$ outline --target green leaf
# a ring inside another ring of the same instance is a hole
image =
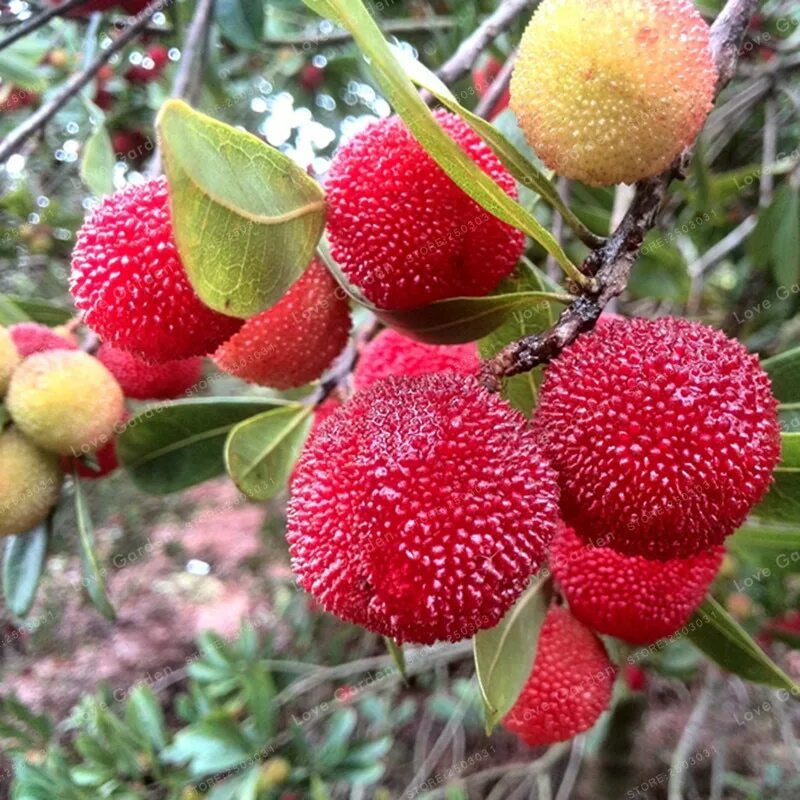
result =
[[[694,613],[687,624],[688,638],[704,653],[725,670],[753,682],[789,691],[793,694],[800,694],[800,689],[767,655],[713,597],[708,597]]]
[[[474,655],[477,675],[483,699],[486,719],[487,736],[511,708],[522,690],[532,670],[537,648],[539,632],[547,610],[547,589],[549,582],[548,577],[538,577],[533,582],[499,624],[492,629],[479,631],[474,638]]]
[[[763,367],[769,375],[772,382],[773,393],[781,403],[800,403],[800,347],[798,347],[767,359],[762,362]]]
[[[390,637],[384,637],[385,644],[390,655],[391,655],[396,667],[404,682],[407,682],[407,671],[404,650],[402,645],[396,642]]]
[[[75,507],[79,537],[79,543],[83,584],[89,597],[96,609],[108,619],[114,622],[116,614],[107,596],[105,586],[104,573],[99,564],[95,547],[94,531],[83,486],[76,468],[73,472],[75,499]]]
[[[148,408],[131,418],[117,440],[117,452],[121,463],[130,473],[135,483],[144,491],[155,494],[166,494],[184,489],[225,473],[224,451],[226,438],[234,426],[256,414],[283,406],[279,401],[255,398],[194,398]]]
[[[263,0],[218,0],[215,6],[215,12],[216,20],[224,37],[239,48],[256,50],[260,48],[263,42],[264,18]]]
[[[4,298],[12,302],[21,313],[25,315],[25,320],[32,320],[51,327],[60,326],[70,321],[74,315],[74,311],[38,298],[25,298],[14,295],[0,295],[0,307]]]
[[[114,167],[116,160],[111,140],[105,125],[101,124],[96,127],[87,140],[84,147],[83,156],[80,168],[80,175],[84,182],[94,194],[100,196],[114,192],[113,175]]]
[[[391,45],[392,51],[409,78],[417,85],[427,90],[449,110],[458,115],[489,145],[507,169],[518,182],[543,198],[550,206],[558,211],[567,223],[583,241],[591,245],[597,245],[598,239],[574,214],[564,202],[547,176],[492,124],[463,107],[445,84],[431,71],[404,49]]]
[[[187,763],[191,776],[197,778],[223,771],[245,763],[256,755],[252,746],[241,731],[237,722],[224,714],[218,712],[198,723],[178,732],[173,743],[162,752],[162,758],[168,763],[178,764]]]
[[[0,325],[8,326],[22,322],[30,321],[30,317],[25,312],[18,304],[7,295],[0,294]]]
[[[231,431],[226,442],[224,456],[227,469],[237,487],[251,499],[265,500],[274,496],[286,485],[309,431],[312,420],[313,407],[295,404],[280,408],[275,408],[239,423]]]
[[[18,617],[25,617],[32,607],[43,572],[45,562],[50,527],[49,522],[44,522],[28,533],[6,537],[2,573],[4,599],[10,611]]]
[[[128,723],[133,730],[139,733],[155,752],[162,749],[166,746],[166,736],[163,712],[154,693],[147,685],[139,684],[132,690],[128,699],[126,709],[126,715]]]
[[[755,263],[762,266],[770,265],[776,282],[782,287],[791,287],[797,280],[800,267],[800,191],[789,182],[785,182],[777,190],[769,207],[761,213],[757,224],[748,242],[748,250]]]
[[[766,527],[752,523],[742,526],[726,543],[726,547],[733,550],[750,552],[757,551],[779,552],[788,551],[800,551],[800,529],[789,527]]]
[[[557,297],[551,293],[536,291],[526,291],[517,293],[492,295],[484,297],[461,297],[438,301],[417,309],[402,311],[373,310],[376,315],[382,322],[419,341],[436,344],[457,344],[476,340],[485,337],[500,326],[513,314],[517,313],[525,317],[534,309],[540,309]]]
[[[190,282],[204,303],[222,313],[247,318],[275,304],[310,263],[325,224],[325,203],[322,188],[289,158],[252,135],[196,112],[180,100],[165,102],[157,118],[158,136],[169,184],[175,236]]]
[[[555,316],[551,303],[541,299],[537,304],[524,309],[514,311],[501,326],[477,342],[480,355],[483,359],[491,359],[507,345],[524,337],[545,331],[555,322]],[[503,388],[503,396],[516,408],[529,417],[537,403],[539,389],[543,374],[543,367],[506,379]],[[515,293],[530,291],[544,291],[548,288],[538,270],[523,265],[512,278],[507,279],[501,284],[500,291],[507,289]]]
[[[309,7],[338,21],[350,31],[356,43],[369,60],[370,69],[388,100],[426,151],[455,183],[476,202],[499,219],[524,232],[544,247],[547,252],[554,256],[567,274],[582,284],[586,280],[572,263],[556,239],[534,217],[511,198],[459,147],[437,123],[404,71],[395,54],[361,0],[304,0]]]
[[[753,515],[759,519],[777,522],[800,522],[800,433],[782,433],[781,438],[781,460],[774,473],[774,481],[763,501],[752,511]]]
[[[43,55],[42,49],[31,50],[24,41],[20,41],[0,51],[0,78],[9,83],[26,90],[41,92],[45,88],[42,76],[37,70],[37,66]]]

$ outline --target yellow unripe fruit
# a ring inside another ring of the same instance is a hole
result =
[[[262,766],[258,784],[260,789],[264,790],[278,786],[284,783],[289,777],[291,773],[291,765],[286,759],[279,757],[267,759]]]
[[[78,456],[99,450],[113,438],[115,426],[122,418],[124,411],[124,400],[122,391],[114,377],[97,359],[82,351],[53,350],[32,355],[25,360],[15,372],[8,390],[6,405],[11,417],[22,432],[43,449],[62,455]]]
[[[561,175],[593,185],[630,183],[661,173],[696,138],[712,105],[717,73],[711,52],[709,28],[690,0],[543,0],[523,35],[511,83],[511,103],[526,137],[544,163]]]
[[[0,536],[27,532],[45,519],[58,500],[63,478],[63,474],[57,457],[38,448],[16,429],[10,428],[0,435]]]
[[[4,396],[7,390],[12,375],[21,360],[9,331],[4,327],[0,327],[0,399]]]

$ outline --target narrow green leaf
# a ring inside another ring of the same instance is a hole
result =
[[[130,419],[117,440],[117,452],[121,463],[130,473],[135,483],[143,490],[155,494],[166,494],[184,489],[224,473],[225,469],[224,451],[226,438],[234,426],[256,414],[284,406],[280,401],[257,398],[197,398],[178,401],[146,409]]]
[[[726,547],[730,550],[751,552],[756,551],[784,552],[785,551],[800,552],[800,529],[789,527],[767,527],[753,523],[740,528],[726,543]]]
[[[79,537],[79,543],[83,584],[89,597],[96,609],[108,619],[114,622],[116,614],[106,594],[104,573],[98,561],[95,546],[93,525],[89,513],[88,504],[80,477],[75,469],[73,473],[75,500],[75,507]]]
[[[49,521],[41,524],[28,533],[6,537],[4,552],[2,576],[4,599],[10,611],[18,617],[25,617],[33,605],[45,564],[50,525]]]
[[[210,307],[232,316],[249,317],[275,304],[310,263],[325,224],[325,205],[323,189],[289,158],[252,135],[198,113],[180,100],[171,100],[163,105],[157,119],[158,136],[169,184],[175,236],[189,279],[201,299]]]
[[[241,49],[258,50],[263,42],[264,20],[264,8],[262,0],[218,0],[215,6],[215,12],[216,20],[224,37]]]
[[[774,481],[765,498],[752,512],[755,517],[762,520],[787,523],[800,522],[800,433],[782,433],[781,438],[781,459],[774,473]]]
[[[462,106],[446,85],[431,71],[404,49],[391,45],[392,51],[410,79],[418,86],[427,90],[445,107],[465,120],[478,135],[486,141],[504,165],[518,182],[536,193],[561,214],[564,220],[584,242],[591,246],[597,246],[601,240],[580,221],[564,202],[547,176],[492,124]]]
[[[772,382],[773,393],[782,404],[800,403],[800,347],[798,347],[767,359],[762,362],[763,367],[769,375]]]
[[[695,612],[687,624],[688,638],[704,653],[725,670],[753,682],[770,686],[788,691],[793,695],[800,694],[800,689],[767,655],[713,597],[709,596]]]
[[[14,295],[0,295],[0,308],[4,298],[12,303],[24,317],[21,321],[32,320],[53,327],[65,324],[74,316],[74,312],[61,306],[39,298],[27,298]]]
[[[487,736],[513,706],[532,670],[537,648],[539,632],[547,610],[547,589],[549,582],[548,577],[539,577],[533,582],[499,624],[492,629],[479,631],[474,638],[474,655],[477,675],[484,703]]]
[[[509,315],[504,323],[487,336],[479,340],[477,344],[481,358],[491,359],[507,345],[524,337],[542,332],[550,327],[556,319],[552,304],[544,299],[540,302],[527,308],[516,310]],[[543,374],[543,367],[506,379],[503,388],[503,396],[516,408],[529,417],[538,402],[538,393]],[[516,293],[522,293],[526,291],[544,291],[548,288],[538,270],[522,264],[513,276],[502,283],[500,289]]]
[[[391,637],[384,637],[385,644],[390,655],[391,655],[396,667],[404,682],[407,682],[407,670],[403,646],[394,641]]]
[[[784,287],[791,287],[797,282],[800,271],[800,190],[788,181],[778,190],[782,196],[777,213],[779,220],[772,245],[773,272],[777,283]]]
[[[237,487],[251,499],[266,500],[278,493],[287,483],[311,425],[313,408],[295,404],[270,410],[237,424],[231,431],[225,445],[225,461],[227,469]]]
[[[390,103],[428,153],[458,186],[481,206],[501,220],[524,232],[544,247],[559,263],[567,274],[582,285],[586,280],[571,261],[553,235],[542,226],[534,217],[511,198],[457,145],[437,123],[404,71],[390,46],[361,0],[325,0],[325,2],[304,0],[309,7],[337,20],[349,30],[358,46],[369,59],[370,69]]]
[[[105,125],[101,124],[96,127],[87,140],[84,147],[80,170],[80,174],[83,181],[94,194],[100,196],[114,192],[113,175],[114,167],[116,160],[111,140]]]
[[[164,717],[161,707],[156,697],[148,686],[141,684],[133,689],[128,698],[126,709],[127,722],[133,730],[139,733],[154,751],[162,750],[166,745],[166,735]]]
[[[217,712],[198,723],[178,732],[172,744],[162,752],[162,758],[168,763],[180,764],[187,763],[192,777],[198,778],[250,763],[257,751],[249,742],[237,722],[221,712]]]
[[[9,326],[21,322],[25,322],[31,319],[18,304],[7,295],[0,294],[0,325]]]

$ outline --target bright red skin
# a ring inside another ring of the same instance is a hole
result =
[[[17,87],[12,87],[10,92],[7,97],[0,102],[0,112],[9,113],[31,106],[38,102],[39,95]]]
[[[693,555],[718,545],[739,526],[768,488],[781,451],[777,407],[768,376],[740,343],[711,328],[679,318],[612,321],[577,339],[547,370],[534,425],[561,481],[563,518],[583,539],[610,545],[622,553],[664,560]]]
[[[34,354],[51,350],[78,350],[77,345],[42,324],[30,322],[14,324],[8,329],[20,356],[24,358]]]
[[[485,392],[473,378],[446,373],[405,378],[388,378],[359,393],[327,419],[307,443],[292,482],[287,528],[293,568],[301,584],[327,611],[396,640],[422,643],[469,638],[479,629],[494,627],[515,601],[544,559],[545,549],[557,526],[557,491],[554,473],[542,458],[522,416],[496,395]]]
[[[425,344],[409,338],[392,329],[387,328],[379,333],[364,349],[359,358],[353,376],[354,385],[357,390],[365,389],[379,380],[391,376],[411,376],[441,372],[454,372],[464,375],[476,374],[480,364],[475,343],[448,346]]]
[[[724,547],[716,547],[707,552],[685,558],[666,561],[650,560],[640,556],[626,556],[608,547],[597,547],[585,544],[572,529],[564,527],[551,542],[550,565],[574,616],[597,632],[616,637],[632,644],[648,644],[673,634],[682,628],[695,608],[700,605],[716,575],[724,554]]]
[[[610,660],[602,643],[594,633],[562,607],[553,606],[542,624],[533,668],[523,691],[502,723],[505,728],[519,736],[528,746],[538,746],[567,740],[590,728],[609,704],[617,669]]]
[[[148,140],[140,130],[134,130],[118,129],[111,134],[112,147],[116,155],[122,158],[127,158],[132,161],[139,161],[152,152],[152,146],[148,148]]]
[[[329,207],[328,229],[333,255],[351,282],[374,304],[385,309],[413,309],[449,297],[487,295],[513,270],[524,249],[524,236],[477,205],[429,157],[398,116],[375,122],[337,151],[325,184]],[[439,109],[434,115],[441,126],[481,168],[511,197],[518,197],[515,182],[490,149],[459,117]]]
[[[473,71],[473,83],[476,92],[479,98],[483,98],[487,93],[495,80],[503,68],[503,64],[491,55]],[[487,115],[487,119],[492,119],[498,115],[508,107],[510,100],[510,91],[507,86]]]
[[[205,306],[196,295],[189,283],[174,240],[165,178],[158,178],[141,185],[133,185],[105,198],[79,229],[72,257],[70,291],[86,322],[104,341],[154,363],[207,355],[242,326],[242,320],[223,315]]]
[[[129,352],[104,344],[99,349],[96,356],[113,375],[121,387],[126,397],[139,400],[160,399],[174,399],[186,394],[202,377],[202,357],[198,357],[155,364],[143,361]]]
[[[116,440],[112,439],[91,457],[97,462],[98,469],[94,469],[79,458],[67,457],[62,458],[62,468],[66,474],[71,474],[75,466],[78,475],[83,478],[92,480],[104,478],[118,469],[119,465],[116,450]]]
[[[276,305],[248,320],[236,334],[218,348],[214,355],[214,361],[220,369],[251,383],[281,389],[287,389],[302,386],[320,377],[346,346],[351,325],[349,303],[346,295],[325,267],[315,260]]]

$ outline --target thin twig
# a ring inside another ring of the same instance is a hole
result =
[[[89,0],[67,0],[60,4],[49,8],[19,24],[19,26],[15,28],[0,41],[0,51],[1,51],[25,36],[43,26],[52,19],[85,4]]]
[[[140,34],[154,14],[161,10],[170,0],[156,0],[136,16],[131,24],[125,28],[109,47],[103,51],[84,69],[74,74],[52,98],[10,133],[0,143],[0,164],[4,163],[27,139],[46,126],[49,121],[67,102],[78,94],[95,76],[100,69],[117,53]]]
[[[183,44],[180,63],[172,88],[171,97],[184,99],[191,104],[195,104],[201,83],[201,78],[204,67],[210,26],[212,19],[215,0],[199,0],[196,7]]]
[[[608,302],[622,293],[627,284],[632,266],[639,254],[646,234],[654,227],[672,181],[684,177],[691,155],[691,149],[687,149],[663,174],[637,182],[633,201],[621,224],[602,247],[590,253],[581,268],[585,274],[594,278],[591,285],[582,289],[579,297],[563,312],[554,326],[544,333],[522,339],[507,346],[491,360],[484,362],[481,375],[482,382],[491,391],[499,390],[503,378],[529,371],[555,357],[580,334],[592,329]],[[712,49],[718,70],[717,95],[734,76],[741,41],[757,6],[757,0],[729,0],[711,28]]]
[[[488,88],[485,94],[475,108],[475,113],[479,116],[486,118],[494,108],[508,89],[517,54],[516,49],[508,57],[505,63],[497,75]]]
[[[437,72],[438,77],[448,86],[454,83],[471,69],[478,57],[488,45],[513,24],[516,19],[535,5],[535,0],[503,0],[498,7],[468,38],[463,41],[456,51]]]
[[[572,791],[579,775],[584,756],[586,743],[586,736],[580,735],[573,740],[569,760],[565,769],[564,775],[555,798],[555,800],[570,800],[572,795]]]

